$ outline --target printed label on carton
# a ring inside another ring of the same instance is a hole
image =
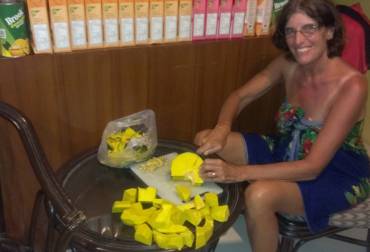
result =
[[[180,0],[179,3],[179,30],[178,39],[181,40],[190,40],[191,38],[191,25],[192,5],[192,1],[190,0]]]
[[[219,0],[208,0],[207,3],[206,25],[205,36],[208,38],[213,38],[217,37],[218,24]]]
[[[178,0],[165,0],[165,41],[175,41],[177,38],[177,26],[178,6]]]
[[[49,0],[49,5],[51,24],[54,41],[54,52],[66,51],[70,51],[71,49],[70,43],[68,15],[67,8],[67,4],[66,0]]]
[[[113,46],[117,46],[119,43],[119,39],[118,18],[118,4],[117,0],[103,0],[102,3],[104,26],[104,46],[108,47]]]
[[[87,23],[88,43],[88,47],[91,48],[102,47],[103,45],[103,38],[102,17],[102,5],[100,0],[86,0],[85,2],[86,16]]]
[[[85,12],[84,1],[82,0],[68,0],[68,11],[70,24],[71,40],[71,45],[72,49],[79,49],[86,48],[87,46],[86,33]]]
[[[233,7],[232,20],[232,24],[231,37],[239,37],[243,36],[243,30],[245,17],[246,7],[246,0],[235,0]]]
[[[163,40],[163,29],[164,23],[163,19],[164,15],[164,4],[163,0],[151,0],[150,3],[150,38],[151,42],[156,43],[162,42]]]
[[[226,38],[230,37],[231,23],[231,17],[233,2],[233,0],[220,0],[219,15],[219,24],[218,37],[221,38]]]
[[[52,53],[52,48],[51,41],[49,29],[49,22],[48,18],[46,0],[27,0],[28,10],[30,23],[30,27],[32,32],[33,50],[35,54],[42,53]]]
[[[148,39],[149,21],[149,4],[148,0],[136,0],[135,3],[135,27],[136,43],[147,43],[149,38]]]
[[[270,25],[271,17],[272,12],[273,0],[257,0],[257,9],[256,26],[255,31],[256,29],[256,34],[257,36],[261,35],[265,35],[269,34]]]
[[[193,31],[192,39],[194,40],[201,39],[205,39],[205,18],[207,5],[206,4],[206,0],[194,0],[193,5]]]
[[[134,1],[132,0],[119,0],[119,9],[120,31],[120,39],[121,45],[129,45],[134,44]]]
[[[257,0],[247,0],[247,5],[245,15],[244,25],[244,29],[243,34],[246,36],[254,36],[255,34],[255,27],[257,8]]]

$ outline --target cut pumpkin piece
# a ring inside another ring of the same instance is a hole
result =
[[[176,190],[177,194],[181,200],[185,202],[189,201],[191,194],[191,190],[188,186],[184,185],[176,185]]]
[[[137,201],[137,189],[135,188],[131,188],[124,190],[123,193],[122,201],[135,202]]]
[[[228,220],[230,213],[229,214],[229,209],[228,205],[223,205],[219,206],[216,206],[211,208],[211,217],[215,220],[221,222],[226,222]]]
[[[174,249],[181,250],[184,246],[184,240],[182,236],[181,235],[173,234],[164,234],[157,231],[153,230],[153,236],[154,240],[159,247],[165,249]]]
[[[150,203],[148,202],[153,202],[156,197],[156,188],[152,187],[142,188],[139,187],[138,192],[138,201],[141,202],[145,202]]]
[[[203,162],[202,158],[198,155],[195,153],[189,152],[185,152],[183,153],[178,155],[172,160],[171,167],[171,175],[173,179],[178,180],[189,180],[193,183],[191,184],[199,185],[203,184],[203,180],[202,179],[199,175],[199,171],[200,167]]]
[[[137,241],[149,246],[152,245],[152,241],[153,233],[149,226],[147,224],[143,223],[144,224],[136,225],[135,226],[135,230],[134,239]]]

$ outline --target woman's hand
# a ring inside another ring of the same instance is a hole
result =
[[[230,132],[229,128],[225,126],[217,126],[213,129],[209,129],[201,131],[200,132],[196,134],[194,141],[195,144],[199,146],[198,150],[197,148],[197,153],[205,155],[208,155],[220,151],[226,144],[227,137]]]
[[[244,181],[242,174],[242,171],[245,170],[244,167],[239,166],[230,164],[220,159],[205,159],[201,167],[200,171],[200,175],[204,180],[224,183],[228,183],[239,182]]]

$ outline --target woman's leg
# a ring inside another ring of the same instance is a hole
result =
[[[248,160],[246,146],[244,138],[240,133],[235,132],[231,132],[228,136],[226,143],[226,144],[222,150],[216,153],[221,157],[221,158],[227,162],[229,162],[235,164],[246,164]]]
[[[298,186],[295,182],[277,181],[257,181],[250,184],[246,189],[244,193],[245,205],[245,215],[248,233],[250,239],[253,252],[273,252],[277,251],[279,234],[278,227],[278,221],[276,216],[276,212],[303,215],[304,211],[303,200]]]

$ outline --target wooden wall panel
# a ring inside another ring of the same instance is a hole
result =
[[[23,111],[32,122],[53,168],[57,170],[64,162],[85,150],[99,144],[103,129],[109,121],[148,108],[155,111],[157,118],[158,137],[192,141],[195,132],[212,126],[216,121],[220,107],[229,93],[259,71],[278,53],[272,46],[269,37],[228,41],[219,41],[185,42],[170,44],[91,50],[51,55],[34,55],[16,59],[0,59],[0,99],[9,103]],[[25,240],[29,224],[30,213],[35,193],[39,187],[30,167],[16,132],[8,123],[0,122],[0,182],[5,214],[7,231],[14,237]],[[244,130],[269,131],[273,129],[272,117],[281,99],[282,91],[278,88],[270,94],[250,106],[239,118],[234,127]]]

